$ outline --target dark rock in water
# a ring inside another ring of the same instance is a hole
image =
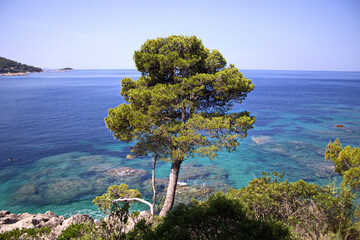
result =
[[[26,183],[20,188],[16,192],[13,200],[19,204],[27,203],[56,204],[62,204],[66,202],[70,202],[79,197],[91,193],[93,190],[93,185],[88,181],[84,179],[76,178],[53,178],[49,180],[35,181],[30,181]]]
[[[53,179],[56,180],[50,184],[47,184],[47,189],[43,191],[44,197],[46,201],[57,204],[60,204],[64,202],[68,202],[73,200],[80,196],[85,195],[92,192],[92,187],[93,187],[88,181],[81,179],[76,179],[61,178],[57,179]]]
[[[15,193],[13,201],[21,204],[28,202],[41,202],[42,200],[42,198],[40,194],[39,195],[39,190],[37,189],[37,185],[35,184],[31,181],[26,183],[20,188]]]
[[[202,184],[206,184],[210,182],[217,181],[225,181],[228,175],[227,171],[223,168],[213,165],[206,165],[202,166],[193,161],[188,163],[183,164],[180,170],[179,179],[178,181],[183,182],[187,182],[196,181]]]
[[[184,163],[181,167],[179,177],[177,184],[175,201],[175,205],[182,203],[186,204],[190,203],[191,199],[195,199],[201,201],[205,200],[208,196],[213,194],[220,190],[225,192],[229,189],[233,187],[228,184],[228,172],[223,168],[219,167],[215,165],[201,165],[194,161]],[[157,199],[161,199],[165,197],[168,184],[168,179],[163,179],[155,178],[155,184],[157,195]],[[152,195],[152,190],[151,179],[147,179],[149,180],[144,181],[141,187],[144,191]]]
[[[44,214],[39,213],[37,214],[22,213],[17,215],[16,214],[12,214],[8,211],[0,211],[0,233],[9,231],[13,230],[17,228],[19,229],[26,228],[24,229],[33,228],[50,227],[51,231],[49,235],[46,239],[56,239],[61,233],[65,229],[72,224],[80,223],[85,222],[89,222],[94,223],[93,219],[86,214],[79,214],[66,218],[62,216],[59,216],[52,212],[48,211]]]
[[[311,164],[307,165],[308,168],[313,169],[314,173],[315,176],[319,178],[327,178],[332,177],[337,175],[337,173],[335,171],[335,166],[331,164],[328,164],[324,162],[325,163],[321,163]]]
[[[168,179],[159,178],[155,178],[155,186],[157,193],[158,193],[165,190],[167,188],[168,184]],[[152,179],[148,179],[142,183],[141,187],[144,188],[145,192],[152,192]],[[183,187],[189,185],[185,182],[178,181],[177,184],[178,189],[179,187]]]
[[[97,166],[103,166],[106,162],[105,158],[103,156],[99,155],[92,155],[88,156],[82,156],[74,160],[84,166],[93,167],[94,165]]]
[[[105,176],[106,175],[118,178],[141,178],[147,174],[147,171],[140,169],[135,169],[128,167],[121,167],[123,168],[116,169],[112,169],[105,172]]]
[[[184,186],[180,187],[177,187],[176,192],[175,205],[176,205],[180,203],[189,204],[193,198],[194,199],[201,201],[205,200],[208,197],[213,194],[217,192],[215,189],[207,187],[201,186]]]

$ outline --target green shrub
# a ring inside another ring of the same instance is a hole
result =
[[[126,236],[133,239],[177,239],[181,240],[192,239],[263,239],[265,235],[267,239],[290,239],[290,232],[281,222],[253,220],[248,218],[243,210],[240,201],[236,199],[227,197],[220,192],[203,202],[192,202],[190,206],[180,205],[174,210],[168,213],[154,229],[151,229],[151,225],[141,222]]]
[[[88,229],[86,223],[80,223],[76,224],[72,224],[63,231],[62,232],[57,239],[60,240],[67,240],[80,238]]]
[[[50,233],[51,230],[50,227],[44,227],[37,229],[33,228],[25,229],[18,229],[18,228],[11,231],[5,232],[0,234],[0,240],[16,240],[20,238],[21,236],[25,239],[37,239],[41,238],[41,236],[44,236]]]
[[[343,236],[352,236],[355,238],[359,236],[352,222],[355,216],[356,205],[355,202],[355,195],[348,189],[344,187],[337,191],[334,185],[323,187],[300,180],[291,184],[287,181],[279,181],[279,173],[274,173],[275,179],[272,179],[269,174],[263,174],[263,177],[251,181],[248,186],[241,189],[231,189],[227,194],[228,197],[237,199],[243,203],[243,209],[247,214],[247,216],[253,219],[282,221],[290,226],[294,237],[317,239],[331,233],[339,233]]]

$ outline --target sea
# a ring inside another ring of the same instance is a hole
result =
[[[104,193],[110,185],[126,183],[132,188],[137,188],[147,200],[151,201],[152,195],[149,179],[151,178],[152,162],[151,157],[127,159],[132,143],[115,140],[103,121],[109,109],[125,102],[120,95],[121,79],[125,77],[136,79],[141,76],[137,70],[77,70],[66,72],[32,73],[27,76],[0,76],[0,210],[8,210],[14,213],[28,212],[33,213],[52,211],[60,215],[68,216],[79,213],[86,213],[95,218],[102,216],[91,200]],[[334,171],[332,163],[324,160],[324,152],[329,140],[340,139],[342,146],[360,147],[360,72],[241,70],[245,77],[250,78],[256,87],[242,103],[235,106],[233,111],[248,111],[257,118],[254,127],[242,141],[235,152],[219,152],[215,160],[194,157],[185,161],[180,172],[180,180],[189,187],[222,190],[245,187],[251,179],[261,177],[262,172],[285,172],[284,178],[290,181],[302,180],[321,185],[328,184],[331,179],[342,180]],[[160,161],[156,167],[156,178],[165,180],[169,175],[170,163]],[[134,176],[117,177],[110,174],[115,169],[125,168],[139,170]]]

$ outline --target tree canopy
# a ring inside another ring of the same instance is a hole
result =
[[[132,149],[129,157],[141,156],[149,154],[156,154],[161,160],[172,162],[167,195],[161,216],[172,208],[177,179],[181,163],[189,157],[198,156],[204,156],[212,159],[217,156],[216,152],[223,150],[231,151],[241,144],[239,140],[246,136],[255,121],[255,117],[250,116],[248,112],[232,112],[233,106],[242,102],[254,88],[251,80],[247,79],[232,65],[226,68],[226,61],[218,50],[211,51],[203,46],[202,41],[195,37],[172,36],[145,41],[140,50],[135,51],[134,58],[138,70],[142,75],[137,81],[127,78],[121,80],[121,94],[127,102],[108,110],[108,116],[105,120],[107,126],[117,140],[124,141],[134,141],[135,145]]]

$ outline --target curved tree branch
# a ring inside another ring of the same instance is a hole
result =
[[[150,208],[151,214],[154,215],[154,210],[153,205],[149,202],[143,199],[139,198],[118,198],[120,199],[116,199],[112,202],[116,202],[131,201],[138,201],[142,203],[147,204]]]

